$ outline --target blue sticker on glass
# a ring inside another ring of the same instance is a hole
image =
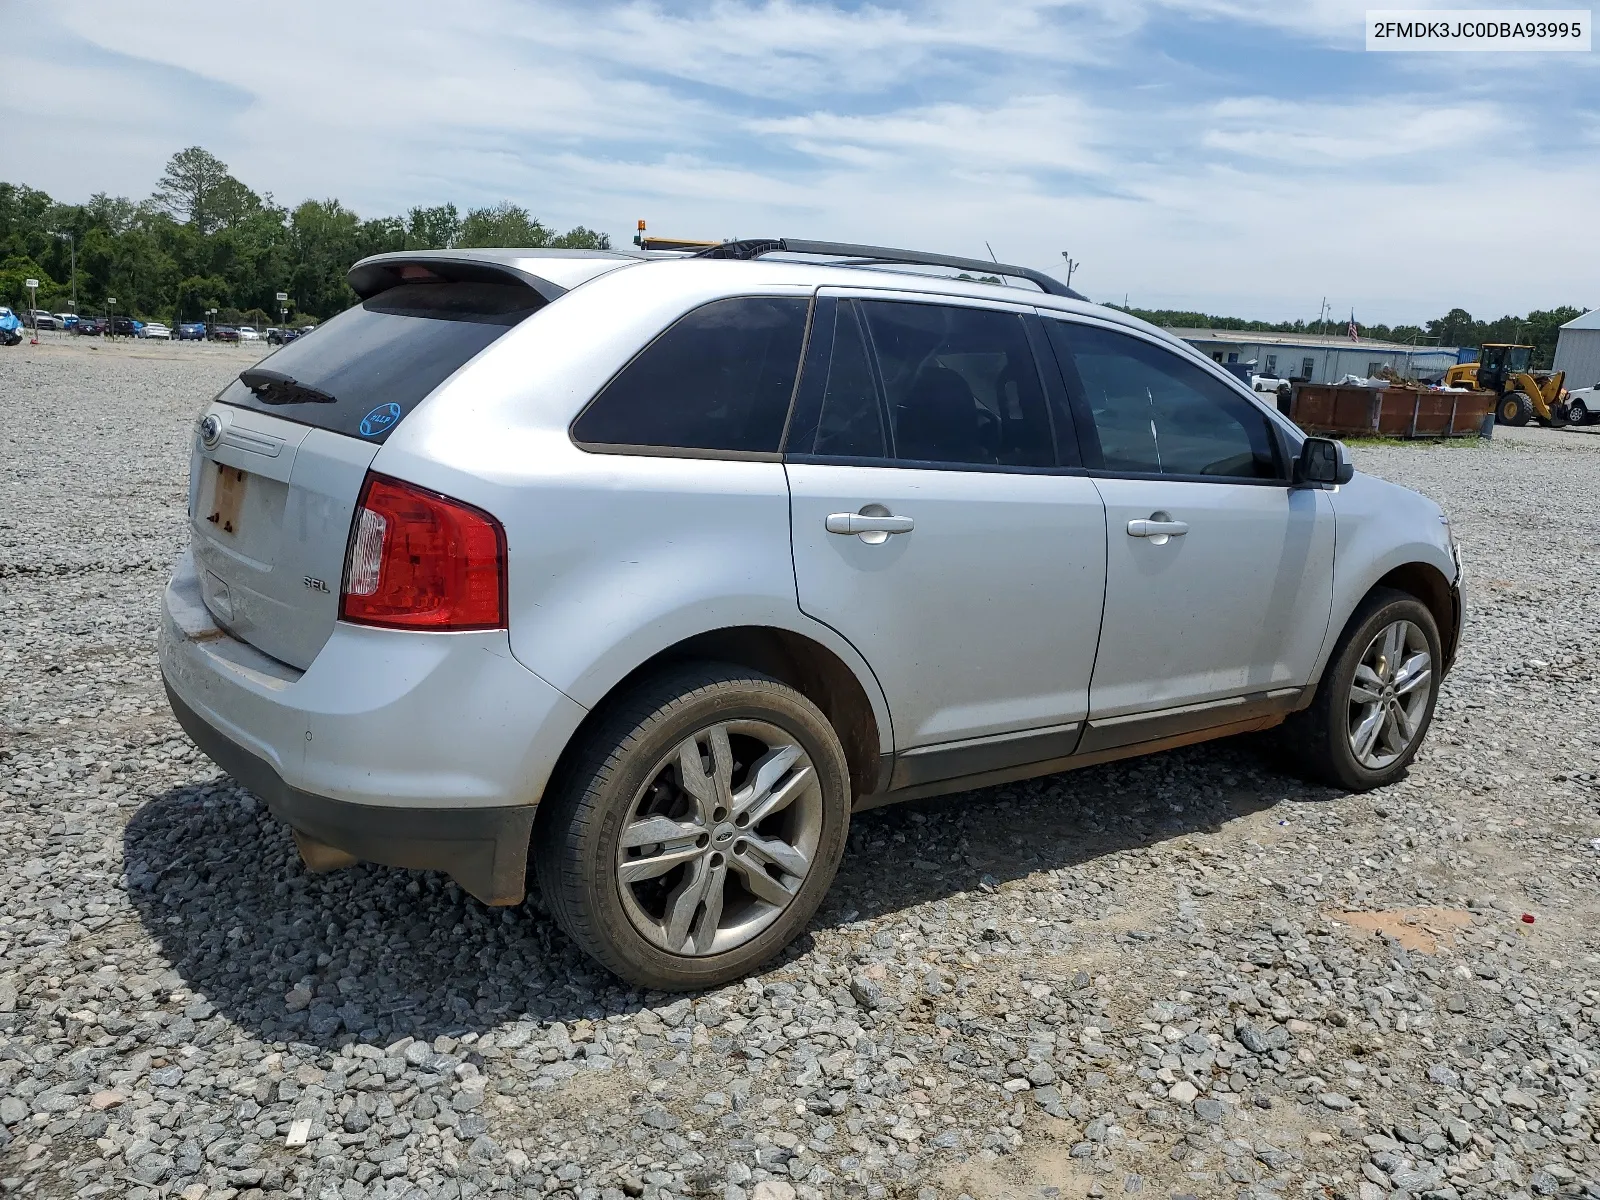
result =
[[[401,417],[401,406],[397,403],[391,402],[375,408],[363,418],[359,427],[361,435],[365,437],[372,437],[387,432]]]

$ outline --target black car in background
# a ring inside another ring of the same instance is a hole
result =
[[[93,336],[103,335],[107,327],[107,320],[101,317],[85,316],[80,316],[71,331],[76,335]]]
[[[276,345],[284,345],[295,340],[300,336],[299,331],[293,329],[269,328],[266,333],[266,339],[269,344]]]

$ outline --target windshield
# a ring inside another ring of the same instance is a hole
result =
[[[1527,370],[1531,356],[1531,347],[1511,347],[1507,355],[1507,366],[1509,370],[1519,372]]]
[[[411,410],[455,371],[546,302],[536,293],[521,284],[449,282],[404,284],[381,293],[321,324],[314,338],[299,337],[247,370],[218,398],[223,402],[266,412],[298,422],[380,443]]]

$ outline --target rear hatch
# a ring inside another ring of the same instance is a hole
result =
[[[310,665],[335,626],[351,523],[366,472],[384,439],[444,380],[547,301],[532,286],[510,275],[454,278],[431,267],[389,272],[384,289],[242,372],[211,404],[197,431],[191,467],[190,510],[193,552],[205,602],[221,626],[271,656],[302,670]]]

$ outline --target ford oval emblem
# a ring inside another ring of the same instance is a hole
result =
[[[201,421],[198,428],[200,438],[203,445],[206,449],[214,448],[220,440],[222,433],[222,425],[218,416],[213,413],[205,416]]]
[[[362,420],[359,428],[362,436],[371,437],[385,433],[397,423],[401,415],[401,406],[397,403],[391,402],[379,406],[370,411]]]

